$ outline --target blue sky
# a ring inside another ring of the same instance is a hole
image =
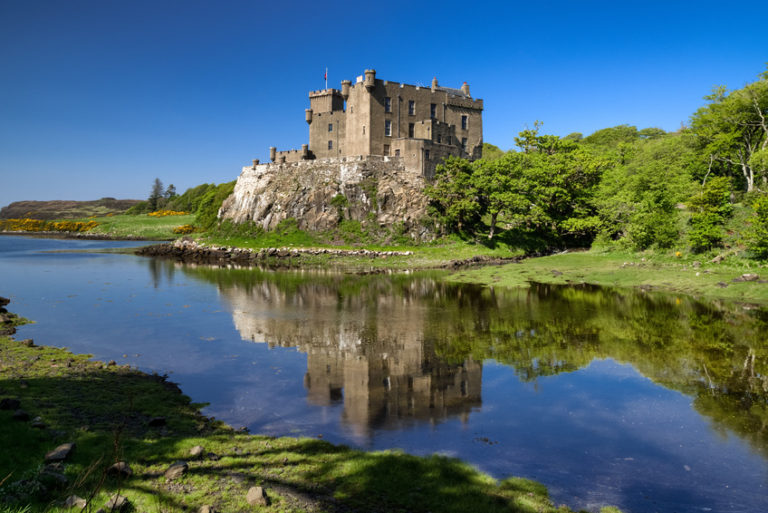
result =
[[[147,198],[155,176],[182,191],[199,183],[232,181],[252,158],[268,159],[268,147],[297,148],[309,138],[303,112],[308,106],[307,91],[324,88],[323,73],[327,66],[331,88],[373,66],[379,78],[425,85],[436,75],[441,85],[458,87],[467,80],[473,96],[485,99],[484,140],[508,150],[517,132],[541,119],[544,132],[563,136],[623,124],[677,130],[703,102],[702,98],[718,83],[735,89],[756,79],[768,60],[768,5],[764,1],[716,2],[701,1],[581,2],[292,2],[162,0],[64,1],[0,0],[0,206],[27,199]]]

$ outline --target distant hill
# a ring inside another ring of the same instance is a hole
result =
[[[140,200],[126,199],[120,200],[108,197],[93,201],[72,201],[64,200],[42,201],[22,201],[14,202],[0,209],[0,219],[21,219],[25,218],[46,220],[55,219],[70,219],[94,216],[103,216],[109,214],[121,214],[134,205],[140,202]]]

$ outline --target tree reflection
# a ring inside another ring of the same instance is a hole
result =
[[[733,431],[766,454],[768,443],[768,348],[764,342],[768,312],[732,304],[706,303],[687,297],[582,286],[533,285],[528,289],[499,289],[446,283],[437,275],[382,275],[362,276],[317,272],[283,272],[183,267],[186,273],[216,284],[232,306],[234,322],[244,339],[299,349],[307,353],[306,387],[308,400],[316,404],[344,403],[344,421],[360,432],[376,428],[393,428],[412,421],[435,422],[450,416],[467,417],[481,402],[482,361],[489,359],[511,366],[522,381],[534,382],[541,377],[578,370],[596,359],[610,358],[630,365],[656,383],[692,396],[696,410],[710,419],[715,429]]]

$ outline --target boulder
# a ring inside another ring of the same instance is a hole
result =
[[[20,405],[20,401],[15,398],[2,398],[0,401],[0,410],[15,410],[19,409]]]
[[[198,513],[216,513],[216,511],[214,507],[209,505],[204,505],[199,508]]]
[[[189,467],[186,461],[175,461],[165,472],[164,475],[167,479],[176,479],[180,477],[187,472]]]
[[[264,490],[261,486],[256,486],[249,489],[246,495],[246,501],[251,505],[256,505],[265,506],[269,505],[269,499]]]
[[[127,498],[118,494],[115,494],[109,499],[105,505],[106,511],[121,511],[129,506],[129,502]]]
[[[0,307],[3,307],[9,304],[10,303],[10,299],[0,296]]]
[[[18,410],[15,410],[12,417],[14,420],[21,421],[29,421],[30,419],[30,415],[25,411],[21,409],[16,409]]]
[[[36,347],[34,343],[33,339],[24,339],[20,341],[19,340],[19,344],[23,346],[33,348],[31,347]]]
[[[50,462],[63,461],[71,454],[75,447],[75,443],[66,443],[60,445],[53,450],[49,452],[45,455],[45,461],[46,463]]]
[[[76,495],[70,495],[64,502],[64,506],[68,508],[75,508],[81,509],[85,508],[87,504],[86,500]]]
[[[123,461],[119,461],[110,466],[107,470],[107,474],[110,475],[121,478],[127,478],[131,477],[133,473],[131,467],[127,463]]]
[[[163,417],[154,417],[150,419],[148,423],[149,427],[161,427],[166,425],[166,419]]]
[[[193,447],[192,447],[189,452],[189,456],[194,459],[201,458],[204,452],[204,448],[202,446],[198,445]]]

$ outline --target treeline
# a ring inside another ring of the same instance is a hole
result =
[[[537,252],[569,247],[609,246],[636,250],[673,248],[698,253],[732,248],[758,258],[768,258],[768,71],[755,82],[733,92],[717,87],[704,105],[691,116],[690,125],[670,134],[658,128],[640,129],[626,125],[603,129],[584,138],[579,132],[563,137],[542,134],[540,121],[514,138],[517,149],[505,152],[492,145],[484,144],[483,159],[473,162],[451,157],[438,167],[434,183],[426,190],[431,200],[431,219],[439,231],[487,241],[499,240]]]
[[[177,194],[173,183],[165,188],[161,180],[157,177],[154,182],[148,199],[137,204],[125,213],[132,215],[147,214],[164,210],[190,213],[195,214],[195,226],[204,229],[209,229],[217,224],[217,214],[224,200],[233,192],[236,181],[219,184],[202,184],[188,189],[182,194]]]

